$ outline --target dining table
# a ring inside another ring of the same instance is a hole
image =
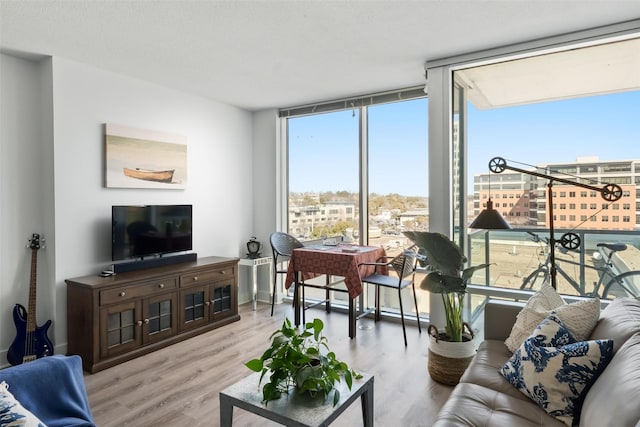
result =
[[[327,245],[319,244],[296,249],[292,251],[284,286],[288,289],[295,283],[294,296],[294,308],[295,326],[300,325],[301,313],[304,309],[304,301],[300,301],[301,295],[300,288],[304,286],[327,289],[331,291],[344,292],[348,294],[348,305],[349,337],[353,339],[356,335],[356,299],[362,296],[364,288],[362,278],[374,273],[376,267],[371,265],[360,265],[363,263],[384,262],[386,255],[385,249],[381,247],[349,244]],[[304,284],[308,280],[322,275],[343,277],[346,289],[331,287],[328,279],[326,285],[316,285]],[[388,274],[388,268],[384,265],[378,268],[377,273],[382,274]],[[361,297],[361,309],[363,304]]]

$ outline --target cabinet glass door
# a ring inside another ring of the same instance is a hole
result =
[[[233,291],[233,284],[225,281],[225,282],[213,284],[212,286],[211,312],[212,316],[215,321],[234,315],[236,311],[235,308],[236,307],[234,299],[235,297]]]
[[[106,357],[125,352],[140,345],[141,339],[139,329],[140,324],[136,318],[140,312],[140,306],[137,301],[130,302],[119,304],[101,309],[101,328],[103,332],[101,334],[101,353],[102,357]]]
[[[144,300],[143,326],[144,338],[145,343],[151,342],[162,339],[175,334],[177,330],[176,325],[177,314],[176,305],[176,293],[170,293],[149,298]]]
[[[184,330],[194,328],[206,324],[209,320],[208,306],[210,305],[209,300],[209,290],[207,285],[191,287],[181,290],[180,321],[181,329]]]

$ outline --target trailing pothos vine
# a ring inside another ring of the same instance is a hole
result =
[[[343,377],[350,391],[354,379],[361,379],[362,375],[349,368],[346,363],[338,360],[335,354],[329,349],[326,337],[321,333],[325,325],[319,318],[305,324],[304,328],[300,330],[292,325],[290,320],[285,318],[283,325],[270,336],[271,344],[260,358],[248,361],[245,365],[250,369],[256,372],[261,372],[260,381],[268,374],[268,380],[262,388],[263,396],[263,402],[267,403],[278,398],[295,387],[299,392],[308,393],[312,396],[320,394],[326,398],[335,387],[336,382],[340,382]],[[339,402],[340,396],[338,389],[334,390],[333,401],[334,406]]]

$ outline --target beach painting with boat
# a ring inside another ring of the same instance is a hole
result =
[[[145,130],[110,124],[105,124],[105,186],[109,188],[146,188],[169,189],[186,189],[187,175],[187,150],[186,137],[177,135]]]

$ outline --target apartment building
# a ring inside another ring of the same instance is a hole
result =
[[[535,169],[545,174],[597,187],[607,184],[618,184],[622,189],[622,198],[614,202],[605,201],[599,192],[575,185],[553,182],[552,191],[554,225],[559,228],[573,229],[628,230],[640,229],[640,160],[601,161],[594,157],[582,157],[571,163],[538,164]],[[549,223],[547,190],[549,182],[545,179],[519,172],[504,172],[499,174],[478,174],[474,176],[474,217],[480,213],[489,197],[493,199],[495,209],[513,225],[549,227]]]
[[[290,206],[289,211],[289,232],[296,236],[308,238],[314,230],[319,227],[329,227],[339,222],[354,222],[357,220],[356,207],[352,202],[329,202],[322,204],[321,203],[305,206]]]

